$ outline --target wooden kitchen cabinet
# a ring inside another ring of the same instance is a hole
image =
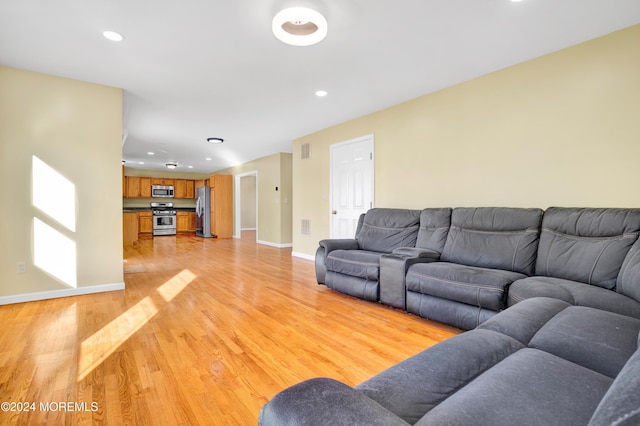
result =
[[[174,186],[175,180],[176,179],[170,178],[160,178],[152,177],[151,180],[151,184],[153,185]]]
[[[210,204],[211,226],[211,233],[219,238],[231,238],[233,235],[233,177],[230,175],[221,175],[217,174],[211,176],[209,180],[209,185],[211,188]]]
[[[140,194],[141,198],[150,198],[152,197],[151,186],[151,178],[149,177],[140,177]]]
[[[131,198],[140,198],[141,194],[140,189],[140,177],[134,176],[128,176],[126,179],[126,197]]]
[[[196,232],[196,213],[194,212],[189,212],[189,231],[192,232]]]
[[[138,232],[142,234],[151,234],[153,231],[153,219],[152,212],[148,211],[143,212],[138,212]]]
[[[187,199],[195,199],[195,181],[187,179],[174,179],[174,198]]]
[[[190,232],[190,223],[189,212],[180,212],[180,211],[176,213],[176,230],[179,234],[180,233]]]
[[[195,193],[196,181],[189,179],[180,179],[134,176],[123,176],[123,198],[152,198],[152,185],[174,186],[174,198],[181,199],[195,199]],[[203,184],[200,186],[204,186],[204,180],[202,180]]]
[[[196,198],[195,197],[195,181],[193,180],[186,180],[186,189],[185,198],[192,199]]]
[[[174,182],[174,198],[180,199],[185,198],[186,198],[186,180],[182,179],[175,179]]]
[[[123,246],[135,246],[138,241],[138,223],[137,216],[135,212],[123,212]]]

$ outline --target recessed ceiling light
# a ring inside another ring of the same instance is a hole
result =
[[[327,36],[327,22],[323,15],[316,11],[311,9],[300,7],[291,7],[283,10],[277,13],[273,19],[272,24],[272,30],[276,38],[287,44],[297,46],[309,46],[320,42]]]
[[[328,92],[323,90],[319,90],[315,92],[316,96],[320,97],[324,97],[327,96]]]
[[[207,138],[207,141],[214,144],[220,144],[224,142],[224,139],[217,137],[211,137]]]
[[[188,166],[189,169],[193,169],[195,167],[191,165]]]
[[[122,35],[116,32],[112,31],[105,31],[101,34],[103,34],[103,36],[109,40],[114,41],[121,41],[125,38]]]
[[[146,154],[150,155],[154,155],[154,152],[149,152]]]
[[[208,157],[204,159],[207,161],[211,161],[213,159]]]
[[[140,165],[146,164],[143,162],[138,162],[139,166]]]

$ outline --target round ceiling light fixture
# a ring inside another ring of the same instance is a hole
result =
[[[276,14],[272,22],[272,30],[276,38],[287,44],[297,46],[309,46],[320,42],[327,36],[327,22],[323,15],[316,11],[308,8],[300,7],[293,7],[284,9]]]
[[[224,139],[217,137],[209,137],[208,139],[207,137],[207,142],[209,142],[215,144],[220,144],[224,142]]]
[[[174,169],[178,166],[177,163],[166,163],[165,166],[169,169]]]
[[[109,40],[118,42],[123,40],[124,38],[121,34],[114,31],[105,31],[101,34],[103,34],[103,36]]]

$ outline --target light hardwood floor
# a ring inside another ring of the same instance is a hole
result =
[[[390,366],[438,342],[456,334],[460,331],[377,304],[365,302],[330,290],[316,284],[313,262],[291,257],[291,251],[256,244],[253,232],[240,239],[203,239],[187,235],[142,240],[137,248],[125,249],[125,291],[1,306],[0,312],[0,402],[27,403],[30,411],[0,412],[0,424],[38,424],[255,425],[261,406],[280,390],[308,378],[324,376],[355,385]]]

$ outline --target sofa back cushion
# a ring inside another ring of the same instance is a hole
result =
[[[552,207],[546,210],[543,219],[535,274],[583,282],[609,289],[614,288],[624,260],[632,246],[638,238],[640,231],[640,209],[571,208]]]
[[[420,228],[417,236],[416,247],[420,248],[433,250],[442,254],[447,237],[451,222],[451,218],[452,208],[428,208],[423,210],[420,215]]]
[[[534,269],[536,253],[538,246],[540,224],[543,211],[539,209],[481,207],[483,208],[455,208],[452,212],[451,225],[441,258],[442,261],[457,263],[472,266],[507,270],[531,275]]]
[[[401,247],[415,247],[417,237],[420,223],[420,210],[397,209],[383,208],[375,208],[370,210],[366,213],[361,227],[356,237],[360,249],[365,250],[386,253],[390,253],[395,249]]]
[[[625,258],[616,282],[616,290],[620,293],[640,302],[640,238],[633,245]]]

